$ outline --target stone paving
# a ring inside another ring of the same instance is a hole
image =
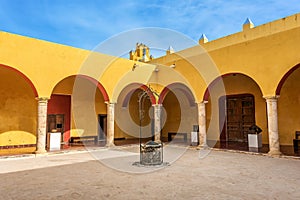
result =
[[[138,148],[134,146],[121,147],[112,149],[96,148],[89,151],[73,151],[62,153],[52,153],[47,155],[1,158],[0,163],[0,199],[103,199],[224,199],[300,199],[300,159],[289,157],[282,158],[222,151],[198,151],[192,148],[186,149],[182,147],[172,147],[165,150],[165,160],[171,162],[167,165],[152,167],[139,167],[131,164],[139,159]]]

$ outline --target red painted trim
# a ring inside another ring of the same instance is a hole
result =
[[[276,89],[276,95],[280,95],[281,90],[283,85],[286,80],[296,69],[300,68],[300,64],[297,65],[292,68],[283,76],[278,85]]]
[[[153,106],[154,105],[156,104],[156,100],[154,95],[151,91],[150,89],[149,91],[149,87],[145,85],[142,85],[140,88],[145,91],[147,91],[148,96],[150,97],[150,100]]]
[[[158,104],[162,104],[165,98],[170,90],[168,87],[168,86],[164,88],[161,93],[158,101]]]
[[[81,77],[92,82],[94,84],[95,84],[102,94],[104,98],[104,102],[105,101],[109,102],[109,97],[105,89],[101,83],[100,83],[95,79],[89,76],[85,75],[74,75],[80,77]]]
[[[186,84],[178,83],[173,83],[165,87],[162,91],[160,95],[160,97],[158,101],[159,104],[162,104],[165,98],[170,91],[176,89],[180,90],[185,96],[187,99],[190,105],[193,106],[195,103],[195,99],[194,95],[190,89],[190,88],[185,85]]]
[[[34,92],[35,97],[38,97],[38,93],[34,85],[30,79],[24,74],[18,70],[12,67],[6,65],[0,64],[0,66],[13,71],[20,75],[30,86],[31,87],[33,92]]]
[[[138,89],[140,89],[144,91],[147,91],[148,96],[150,97],[150,101],[152,105],[155,105],[156,104],[156,100],[154,94],[150,91],[148,86],[146,85],[145,85],[138,83],[133,83],[127,86],[128,88],[131,85],[137,85],[127,93],[123,101],[122,106],[123,107],[127,107],[128,104],[130,100],[130,98],[134,92]]]
[[[214,85],[224,77],[228,76],[229,75],[231,74],[225,74],[223,75],[218,77],[212,81],[206,89],[204,95],[203,99],[204,101],[208,101],[210,95],[209,91],[212,87],[213,88]]]

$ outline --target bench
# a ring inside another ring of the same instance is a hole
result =
[[[293,139],[294,152],[298,152],[299,151],[300,139],[299,140],[300,135],[300,131],[296,131],[295,134],[295,139]]]
[[[94,140],[94,144],[97,145],[98,143],[98,136],[82,136],[80,137],[70,137],[69,142],[70,143],[74,143],[74,140],[84,141],[85,140],[89,140],[93,139]]]
[[[183,136],[184,142],[187,142],[187,133],[180,133],[172,132],[168,132],[168,141],[170,141],[174,138],[172,137],[177,135],[178,136]]]

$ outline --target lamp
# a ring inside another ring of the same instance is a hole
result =
[[[137,66],[138,68],[138,66],[135,62],[132,68],[132,71],[134,71]]]

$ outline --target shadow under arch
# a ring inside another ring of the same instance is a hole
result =
[[[288,152],[286,147],[291,147],[294,145],[293,142],[296,137],[296,131],[298,131],[300,127],[298,122],[300,119],[299,107],[300,99],[300,86],[299,88],[300,80],[300,63],[299,63],[288,70],[282,77],[276,89],[276,96],[279,97],[277,101],[277,110],[278,128],[278,132],[280,140],[281,150],[284,154]]]
[[[262,92],[260,85],[251,77],[246,74],[237,72],[231,72],[229,73],[224,74],[220,76],[219,76],[216,78],[210,83],[209,84],[204,93],[203,97],[203,101],[208,101],[210,94],[210,92],[211,88],[215,87],[215,86],[224,88],[223,79],[224,78],[231,76],[241,75],[246,77],[250,79],[257,85],[260,90],[261,94]],[[219,92],[223,93],[225,92],[226,94],[226,88],[225,91],[221,91],[221,89]],[[218,83],[223,83],[220,85],[218,85]],[[226,95],[225,93],[224,95]]]
[[[36,88],[32,81],[23,73],[17,69],[10,66],[4,65],[5,64],[0,64],[0,67],[2,67],[6,69],[11,70],[15,72],[21,76],[30,86],[36,98],[37,96],[38,98],[38,93]]]
[[[158,104],[162,104],[165,98],[170,91],[173,91],[178,90],[182,92],[184,94],[188,101],[191,106],[194,106],[196,102],[195,103],[195,98],[191,90],[187,86],[182,83],[172,83],[165,87],[164,88],[160,94],[158,101]]]
[[[123,92],[127,93],[123,99],[122,103],[122,107],[127,107],[129,103],[131,97],[134,92],[138,89],[140,89],[147,92],[148,95],[153,106],[154,105],[156,104],[156,99],[154,95],[148,86],[145,85],[140,83],[132,83],[128,85],[123,89]],[[122,92],[118,95],[120,96]],[[118,98],[119,100],[119,97]]]
[[[55,87],[65,80],[70,79],[68,78],[73,78],[75,79],[74,81],[73,88],[75,85],[76,79],[76,78],[80,78],[90,81],[95,87],[95,88],[99,89],[99,90],[103,96],[104,100],[105,101],[109,102],[109,98],[110,99],[106,90],[101,83],[97,80],[89,76],[81,74],[76,74],[72,75],[65,77],[59,81],[55,84],[52,90],[52,94],[55,89]],[[73,93],[73,90],[72,91]]]
[[[297,64],[284,74],[284,75],[281,79],[277,86],[275,94],[278,95],[280,95],[281,90],[283,85],[287,79],[293,72],[299,68],[300,68],[300,64]]]

